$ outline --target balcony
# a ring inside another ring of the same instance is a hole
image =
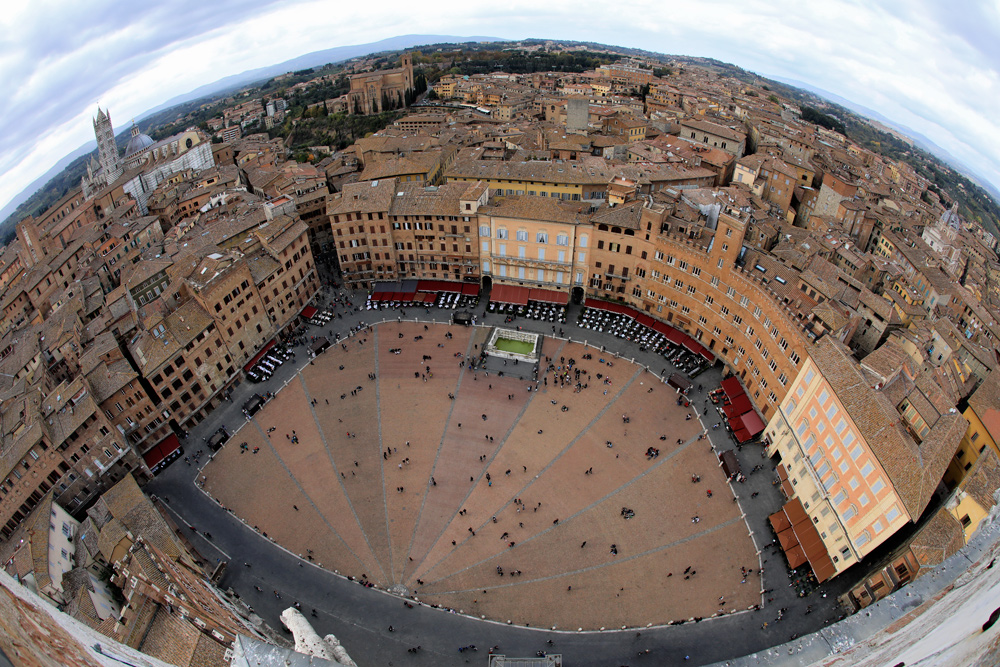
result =
[[[572,263],[518,257],[494,255],[493,259],[495,263],[502,263],[514,266],[522,266],[528,268],[535,268],[568,271],[572,269]]]

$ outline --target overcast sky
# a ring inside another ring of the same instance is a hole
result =
[[[16,0],[0,14],[0,89],[8,91],[0,143],[0,208],[63,156],[94,137],[92,123],[98,105],[109,108],[117,130],[166,100],[231,74],[276,63],[317,50],[410,34],[575,39],[674,54],[713,57],[762,74],[805,81],[872,109],[927,136],[994,185],[1000,188],[1000,2],[993,0],[826,0],[822,2],[775,0],[635,0],[624,4],[587,0],[508,0],[504,3],[442,0],[418,6],[394,0],[345,1],[191,0],[142,3],[117,0]]]

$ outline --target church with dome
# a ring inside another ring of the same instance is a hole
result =
[[[98,149],[97,159],[92,158],[81,183],[84,196],[88,199],[107,196],[111,208],[129,199],[135,200],[141,213],[146,214],[148,197],[158,184],[175,174],[188,170],[199,172],[214,165],[210,139],[197,129],[191,128],[157,142],[142,132],[133,120],[130,137],[122,155],[117,146],[110,113],[99,108],[93,122]]]

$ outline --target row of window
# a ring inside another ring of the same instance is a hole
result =
[[[548,244],[549,233],[545,231],[540,231],[535,234],[535,243]],[[561,233],[556,235],[556,245],[565,246],[569,246],[569,238],[568,234]],[[502,240],[507,240],[509,236],[508,230],[503,227],[499,227],[496,231],[496,238]],[[527,242],[529,237],[527,230],[516,230],[516,241]],[[480,236],[484,238],[491,238],[489,225],[480,225]],[[587,241],[587,235],[580,236],[580,247],[586,247]]]

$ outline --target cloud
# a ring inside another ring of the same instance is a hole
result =
[[[619,7],[590,0],[547,2],[510,0],[502,5],[443,0],[430,11],[413,12],[412,5],[396,0],[344,4],[321,1],[234,0],[134,3],[112,0],[76,3],[65,0],[23,2],[0,14],[0,85],[9,93],[3,112],[9,131],[0,135],[0,205],[5,203],[67,153],[94,139],[90,120],[98,104],[110,109],[118,127],[169,99],[233,73],[277,63],[314,50],[373,41],[402,34],[488,35],[509,38],[544,37],[593,41],[672,54],[713,57],[762,74],[805,81],[873,109],[926,135],[1000,188],[1000,132],[996,108],[986,101],[1000,99],[1000,10],[995,3],[970,1],[960,7],[934,0],[889,0],[878,3],[844,0],[810,3],[779,0],[635,2]]]

